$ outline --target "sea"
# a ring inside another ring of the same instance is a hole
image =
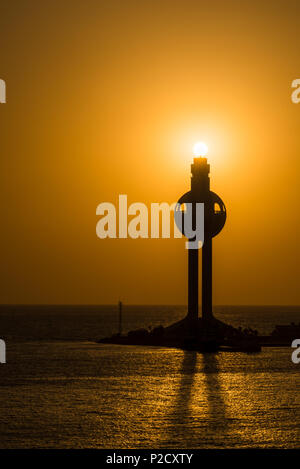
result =
[[[0,307],[0,338],[6,342],[6,364],[0,364],[0,448],[66,448],[147,449],[300,448],[300,365],[291,361],[292,347],[265,348],[259,353],[222,352],[206,354],[172,348],[99,344],[97,340],[118,331],[118,306],[69,306],[11,305]],[[264,306],[218,306],[213,309],[217,318],[234,326],[250,327],[264,334],[270,333],[276,324],[300,323],[300,307]],[[166,325],[185,317],[186,306],[123,306],[123,331]]]

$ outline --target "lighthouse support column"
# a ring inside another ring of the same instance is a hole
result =
[[[198,270],[199,272],[198,265],[198,249],[189,249],[188,252],[188,314],[190,318],[198,318]]]
[[[213,315],[212,310],[212,239],[213,238],[209,237],[204,240],[204,243],[202,249],[202,318],[205,320],[212,318]]]

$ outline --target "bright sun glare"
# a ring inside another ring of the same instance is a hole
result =
[[[196,157],[202,156],[202,157],[206,155],[208,151],[208,149],[207,145],[203,142],[196,142],[193,147],[193,152]]]

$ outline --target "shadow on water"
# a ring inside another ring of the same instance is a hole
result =
[[[221,433],[225,436],[228,425],[228,421],[226,417],[226,406],[224,398],[224,392],[221,385],[221,381],[219,363],[220,356],[213,354],[203,354],[203,370],[205,381],[205,389],[207,398],[209,418],[208,425],[209,432],[212,436],[216,435],[216,432]]]
[[[201,447],[217,445],[216,440],[224,442],[227,431],[226,407],[224,399],[224,394],[220,381],[218,356],[214,354],[199,354],[194,351],[185,351],[183,357],[180,373],[181,377],[177,389],[175,389],[174,402],[171,412],[168,417],[168,425],[165,429],[163,441],[161,446],[172,447]]]

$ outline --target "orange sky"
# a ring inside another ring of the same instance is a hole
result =
[[[214,304],[300,304],[300,259],[298,241],[300,218],[298,213],[300,156],[300,106],[291,102],[291,81],[300,77],[299,51],[300,5],[298,1],[194,1],[190,0],[96,1],[2,1],[0,9],[0,77],[7,83],[7,104],[0,104],[1,180],[1,303],[115,303],[121,295],[126,303],[185,304],[187,295],[187,254],[183,240],[101,240],[96,237],[96,206],[101,202],[116,202],[119,194],[128,194],[128,202],[173,202],[189,189],[193,142],[201,140],[208,142],[211,167],[211,188],[221,196],[229,210],[225,230],[214,240]]]

